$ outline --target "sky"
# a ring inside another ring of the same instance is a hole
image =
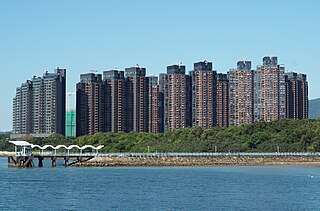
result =
[[[147,75],[156,75],[166,71],[166,65],[176,64],[181,62],[186,65],[188,71],[192,69],[194,62],[206,60],[214,63],[214,69],[225,74],[228,70],[236,67],[236,61],[244,59],[251,60],[254,68],[262,63],[262,58],[267,55],[278,56],[279,64],[285,64],[286,70],[299,72],[307,74],[309,85],[309,99],[320,98],[319,68],[318,61],[320,54],[320,1],[314,0],[270,0],[266,1],[248,0],[163,0],[159,1],[141,0],[94,0],[90,1],[78,0],[59,0],[53,1],[31,0],[27,1],[3,0],[0,5],[0,49],[1,79],[0,88],[0,131],[7,131],[12,130],[12,104],[16,88],[35,75],[41,77],[46,70],[53,72],[55,67],[67,68],[67,92],[73,92],[81,74],[94,70],[102,71],[116,68],[120,70],[137,65],[141,67],[147,67]]]

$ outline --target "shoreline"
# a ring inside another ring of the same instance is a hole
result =
[[[114,156],[100,155],[87,161],[75,163],[75,164],[71,166],[82,167],[170,167],[179,166],[183,167],[200,166],[301,166],[320,167],[320,156],[215,156],[209,157],[205,156],[201,157],[167,157],[163,156],[147,157]]]
[[[0,158],[3,157],[13,156],[14,154],[14,152],[2,151],[0,151]]]
[[[172,157],[162,156],[137,157],[129,156],[117,156],[103,155],[99,155],[89,160],[75,163],[69,166],[80,167],[194,167],[235,166],[297,166],[316,167],[320,167],[320,155],[315,155],[307,156],[309,155],[281,156],[282,155],[276,156],[263,156],[259,155],[245,156],[225,155],[213,156],[176,156]],[[0,157],[6,157],[13,156],[14,152],[0,151]]]
[[[276,163],[256,164],[231,164],[211,165],[104,165],[106,166],[101,165],[97,165],[79,164],[74,164],[67,167],[69,167],[82,168],[80,167],[87,168],[122,168],[131,167],[133,168],[138,167],[136,168],[143,167],[149,168],[156,167],[254,167],[273,166],[287,166],[285,167],[291,166],[295,167],[293,166],[299,167],[297,166],[306,167],[312,167],[314,168],[319,167],[320,169],[320,162],[314,163],[303,162],[299,163]]]

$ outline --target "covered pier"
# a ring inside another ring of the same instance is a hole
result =
[[[91,145],[86,145],[81,147],[77,145],[69,145],[71,146],[59,145],[55,146],[51,145],[43,145],[45,146],[34,145],[28,142],[24,141],[10,141],[10,143],[14,144],[15,148],[15,152],[14,156],[8,156],[8,167],[35,167],[34,160],[38,159],[38,167],[43,167],[43,160],[47,159],[51,160],[52,167],[56,167],[57,160],[64,160],[64,166],[68,166],[74,164],[78,162],[83,162],[93,158],[98,155],[100,148],[101,150],[104,146],[102,145],[95,147]],[[41,151],[33,152],[33,149],[37,149]],[[91,152],[86,152],[86,149],[91,149]],[[63,150],[61,153],[61,149]]]

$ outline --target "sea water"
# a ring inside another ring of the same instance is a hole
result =
[[[320,210],[320,168],[314,167],[290,166],[244,167],[104,167],[100,168],[88,167],[66,167],[59,166],[53,169],[47,162],[43,168],[7,168],[7,158],[0,158],[0,210]]]

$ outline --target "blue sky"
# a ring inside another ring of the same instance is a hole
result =
[[[318,64],[320,45],[320,1],[271,0],[267,1],[244,0],[240,1],[232,0],[217,1],[213,0],[163,0],[159,1],[137,0],[119,0],[83,1],[79,0],[37,1],[31,0],[27,1],[3,0],[0,7],[0,61],[1,65],[0,120],[0,131],[11,130],[12,126],[12,100],[15,94],[15,88],[34,75],[41,76],[45,70],[53,71],[56,66],[67,68],[67,91],[75,91],[75,85],[81,73],[86,73],[93,69],[101,71],[116,68],[121,70],[136,64],[147,68],[147,74],[158,74],[166,71],[166,65],[183,62],[190,71],[194,62],[205,59],[213,62],[216,71],[226,73],[228,69],[234,68],[237,61],[245,58],[253,62],[253,67],[261,64],[262,57],[266,55],[277,55],[279,63],[286,65],[286,70],[302,72],[308,74],[309,88],[309,99],[320,97],[319,68]]]

